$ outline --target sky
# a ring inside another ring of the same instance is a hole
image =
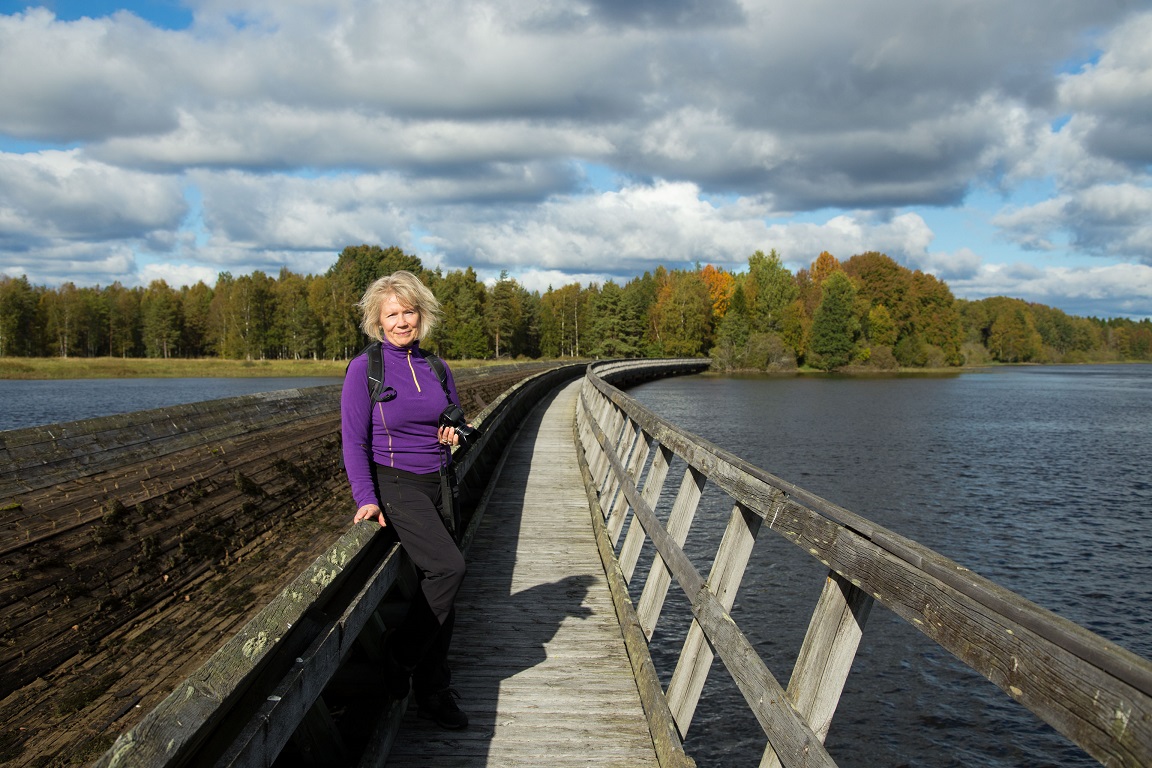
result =
[[[1047,304],[1079,316],[1152,318],[1152,0],[573,0],[183,0],[0,2],[0,273],[45,286],[215,282],[219,272],[323,274],[347,245],[395,246],[446,272],[471,266],[489,283],[505,271],[530,290],[628,279],[661,266],[677,270],[707,264],[742,273],[752,252],[774,250],[792,271],[807,267],[825,249],[841,260],[871,250],[940,277],[960,299],[1004,295]]]

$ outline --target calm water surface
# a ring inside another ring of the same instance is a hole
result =
[[[340,383],[343,379],[326,377],[254,377],[250,378],[160,378],[44,380],[0,380],[0,431],[73,421],[135,411],[263,392]]]
[[[850,378],[688,377],[652,382],[629,392],[662,416],[771,472],[928,546],[1147,658],[1152,652],[1152,367],[1144,366],[1017,368],[944,377]],[[827,745],[840,766],[1093,766],[1097,763],[881,606],[874,607]],[[258,392],[340,383],[338,378],[0,381],[0,431]],[[775,535],[759,540],[734,611],[778,680],[786,683],[823,580],[824,568]],[[691,728],[687,746],[701,766],[756,766],[765,740],[724,670],[717,666]],[[697,568],[706,573],[729,511],[729,502],[708,491],[690,543]],[[670,671],[676,659],[659,648],[684,632],[673,620],[663,620],[654,639],[659,665]]]
[[[920,542],[1148,659],[1152,654],[1152,365],[1014,368],[941,377],[847,378],[687,377],[651,382],[629,392],[662,416],[781,477]],[[1090,766],[1098,764],[992,685],[879,605],[875,606],[827,744],[841,766]],[[777,536],[761,536],[734,611],[779,681],[786,684],[825,573],[823,567]],[[765,741],[733,685],[706,692],[690,731],[688,747],[703,765],[755,765]],[[706,572],[731,504],[714,493],[692,532],[711,530],[693,556],[699,570]],[[655,640],[677,637],[679,628],[658,629]],[[711,681],[729,679],[718,665]]]

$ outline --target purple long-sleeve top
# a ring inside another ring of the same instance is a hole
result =
[[[372,479],[372,462],[419,474],[438,472],[448,452],[438,441],[438,417],[447,405],[444,389],[417,343],[406,347],[396,347],[385,341],[381,344],[384,366],[384,386],[395,389],[396,397],[386,402],[372,403],[367,374],[368,354],[357,355],[349,364],[341,395],[342,446],[346,472],[357,508],[379,503]],[[452,402],[460,405],[451,369],[445,365],[448,389]]]

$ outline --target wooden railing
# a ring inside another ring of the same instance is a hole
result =
[[[823,745],[873,603],[883,605],[973,668],[1106,766],[1152,766],[1152,663],[974,573],[931,550],[780,479],[654,415],[616,387],[643,373],[627,362],[590,366],[578,399],[576,437],[593,517],[629,650],[663,765],[693,765],[682,748],[716,651],[768,738],[761,766],[835,766]],[[772,675],[730,613],[756,539],[766,530],[782,536],[828,567],[827,576],[786,689]],[[708,576],[701,575],[684,551],[705,484],[719,488],[732,502],[731,515]],[[673,580],[690,602],[693,620],[666,689],[662,687],[648,647]],[[665,525],[655,513],[675,457],[686,465]],[[654,560],[641,583],[631,585],[646,539],[655,546]]]
[[[324,699],[325,688],[356,645],[368,656],[378,653],[385,622],[381,615],[412,590],[412,568],[402,549],[378,526],[354,526],[137,725],[124,733],[94,765],[103,768],[175,768],[183,766],[269,766],[292,739],[303,753],[340,755],[345,763],[364,767],[382,765],[404,712],[402,701],[383,713],[361,755],[349,755],[334,729]],[[487,478],[500,463],[504,448],[528,412],[550,391],[584,373],[583,364],[556,367],[523,380],[503,393],[473,419],[483,437],[454,463],[463,494],[465,521],[462,548],[466,550],[483,514]]]

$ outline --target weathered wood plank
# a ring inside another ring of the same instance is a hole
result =
[[[294,580],[292,588],[281,593],[242,631],[230,639],[223,648],[135,727],[121,736],[95,765],[101,768],[115,768],[119,766],[165,765],[170,761],[187,759],[210,734],[210,730],[227,711],[227,705],[244,694],[247,685],[271,656],[274,647],[281,642],[301,623],[312,606],[341,583],[347,568],[357,562],[357,556],[375,532],[363,526],[351,528],[341,539],[341,546],[328,552]]]
[[[1106,765],[1152,764],[1152,663],[976,575],[932,551],[744,462],[739,458],[656,417],[627,396],[591,375],[581,404],[588,413],[602,414],[608,400],[643,428],[645,433],[702,473],[719,489],[763,518],[768,528],[782,535],[829,567],[836,575],[889,608],[1008,693]],[[726,635],[731,629],[722,607],[701,588],[702,580],[666,532],[650,526],[652,508],[634,490],[634,515],[644,522],[657,550],[690,598],[697,597],[694,607],[698,620],[703,612]],[[618,459],[611,456],[610,442],[592,418],[586,416],[584,447],[619,477],[626,475]],[[742,675],[739,636],[727,650],[719,636],[710,636],[739,684]],[[756,692],[741,685],[746,697]],[[832,656],[848,651],[849,642]],[[754,673],[747,682],[759,686]],[[599,420],[611,424],[611,415]]]
[[[628,468],[629,482],[635,484],[640,470],[647,457],[649,446],[642,433],[633,423],[629,421],[629,443],[625,454]],[[618,491],[615,495],[615,500],[608,518],[608,530],[613,546],[617,544],[627,516],[628,505],[626,496]]]
[[[0,654],[0,714],[0,719],[18,739],[9,749],[13,768],[104,750],[116,734],[140,721],[340,535],[347,526],[351,501],[339,465],[337,400],[304,390],[242,400],[243,407],[210,402],[188,406],[187,417],[162,423],[153,416],[128,415],[52,427],[53,438],[64,441],[84,434],[101,453],[140,438],[157,438],[154,451],[141,451],[141,443],[119,457],[128,463],[96,468],[81,454],[57,485],[3,499],[3,524],[18,526],[41,518],[57,523],[55,535],[19,545],[4,557],[14,566],[0,586]],[[508,379],[479,399],[466,371],[456,379],[464,403],[486,400],[485,414],[512,409],[502,392],[513,382]],[[236,470],[263,491],[251,495],[237,488]],[[17,431],[0,433],[0,452],[16,444]],[[55,450],[34,440],[24,440],[27,450]],[[13,468],[0,457],[0,485]],[[113,517],[120,521],[122,541],[108,528]],[[283,398],[300,400],[298,408],[275,402]],[[459,463],[482,467],[473,454]],[[123,431],[133,419],[150,423]],[[125,510],[101,509],[114,500]],[[485,388],[501,377],[483,376]],[[173,451],[186,438],[190,447]],[[28,684],[4,696],[24,679]]]
[[[670,466],[672,451],[659,444],[656,453],[645,477],[644,490],[641,497],[650,508],[656,509]],[[619,555],[620,568],[627,583],[631,581],[646,538],[642,525],[636,523],[633,515],[633,523],[629,528]]]
[[[682,550],[691,528],[706,481],[705,476],[689,466],[685,471],[678,494],[674,502],[666,530],[677,550]],[[657,552],[637,606],[637,613],[645,633],[650,640],[656,628],[672,578],[671,572],[665,565],[662,555]],[[634,483],[626,482],[625,492],[630,495],[637,493]],[[639,523],[647,532],[648,526],[642,518]]]
[[[871,597],[833,572],[826,580],[787,688],[788,697],[821,741],[825,740],[862,636],[864,626],[874,601]],[[761,768],[778,768],[781,761],[769,744],[761,762]]]
[[[309,712],[371,618],[377,606],[399,577],[403,561],[401,550],[395,548],[389,556],[380,563],[350,604],[301,655],[291,670],[284,676],[253,719],[216,765],[239,768],[262,768],[272,762],[292,737],[297,725]]]
[[[835,765],[821,743],[787,700],[784,691],[732,620],[727,610],[715,596],[669,532],[661,524],[634,486],[624,482],[623,489],[628,495],[636,516],[647,531],[672,576],[691,601],[694,616],[730,672],[764,731],[786,766],[802,765],[831,767]],[[593,430],[612,471],[622,478],[624,470],[602,430],[594,423]]]
[[[464,733],[444,732],[409,712],[388,759],[388,766],[429,765],[539,765],[543,755],[549,765],[657,765],[651,734],[641,706],[590,523],[572,439],[574,391],[568,390],[523,423],[517,443],[510,449],[469,552],[469,573],[459,598],[453,652],[453,683],[472,722]]]
[[[731,611],[761,524],[760,517],[738,503],[732,510],[707,583],[725,610]],[[669,704],[681,732],[687,733],[710,669],[714,655],[706,641],[699,623],[693,620],[668,687]]]

